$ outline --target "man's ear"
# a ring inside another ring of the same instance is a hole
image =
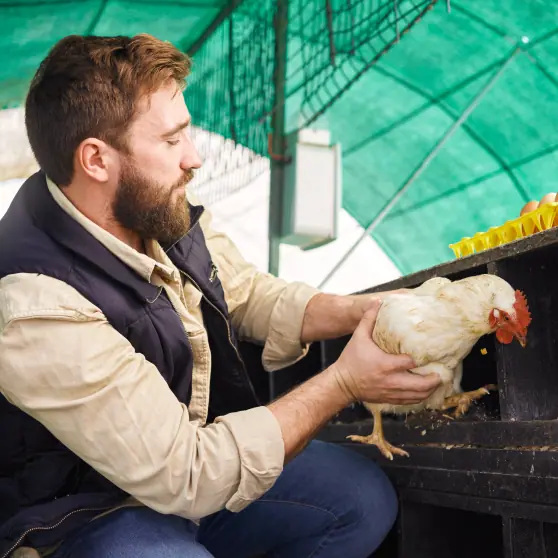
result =
[[[114,149],[103,141],[96,138],[87,138],[81,142],[76,151],[74,163],[76,169],[79,169],[89,177],[98,182],[107,182],[109,179],[109,172],[111,168],[115,163],[115,158]]]

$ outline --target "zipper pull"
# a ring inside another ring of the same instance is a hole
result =
[[[216,278],[218,273],[218,269],[216,265],[212,262],[211,265],[211,270],[209,278],[209,280],[212,284]]]

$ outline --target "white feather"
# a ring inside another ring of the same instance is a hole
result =
[[[453,282],[448,279],[436,277],[408,293],[386,296],[379,311],[373,333],[373,339],[382,350],[389,353],[410,355],[418,365],[412,372],[423,375],[438,373],[443,383],[427,400],[417,405],[404,406],[365,404],[370,410],[379,408],[384,412],[407,413],[429,408],[439,409],[445,398],[461,392],[462,361],[470,352],[480,337],[493,331],[489,321],[490,312],[497,308],[514,315],[515,291],[506,281],[496,276],[485,274]]]

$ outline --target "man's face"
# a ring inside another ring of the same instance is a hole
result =
[[[124,227],[135,232],[145,239],[154,239],[164,244],[173,243],[186,234],[189,228],[189,214],[186,202],[186,185],[193,177],[195,169],[201,167],[201,161],[188,133],[190,118],[181,91],[174,84],[161,88],[149,98],[141,100],[139,112],[129,129],[127,142],[129,154],[120,154],[120,172],[118,185],[112,204],[113,217]]]
[[[115,218],[122,226],[137,233],[142,239],[154,239],[163,244],[171,244],[182,237],[188,232],[190,223],[188,210],[186,202],[186,193],[185,186],[193,177],[193,170],[186,171],[183,176],[172,185],[164,185],[150,178],[138,171],[133,162],[124,156],[121,163],[120,179],[112,205],[112,211]]]

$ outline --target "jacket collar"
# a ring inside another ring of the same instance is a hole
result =
[[[138,297],[147,301],[154,300],[161,289],[151,284],[116,256],[104,245],[65,211],[53,198],[48,188],[44,171],[39,171],[25,182],[21,188],[22,199],[29,210],[33,220],[39,228],[78,257],[84,259],[115,280],[135,292]],[[203,206],[190,206],[191,222],[196,224],[204,210]]]

